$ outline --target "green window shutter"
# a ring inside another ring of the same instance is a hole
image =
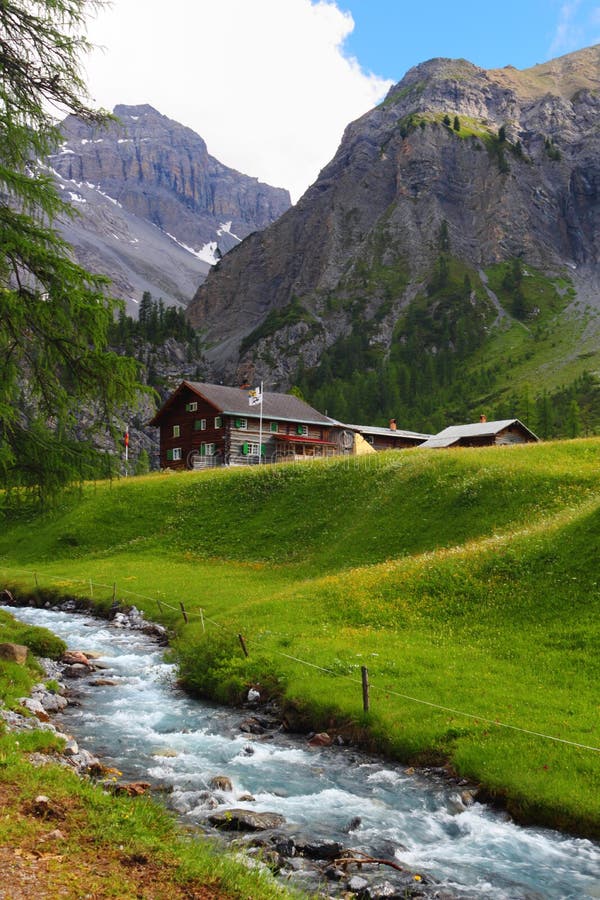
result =
[[[298,435],[303,435],[303,427],[302,425],[298,425],[296,431]]]
[[[261,455],[264,456],[265,456],[266,451],[266,447],[265,444],[261,444]]]
[[[186,403],[185,408],[186,411],[190,411],[191,404],[190,403]]]
[[[270,431],[274,433],[278,432],[278,422],[271,422],[270,429]]]
[[[206,455],[206,445],[205,443],[201,443],[200,448],[200,454],[202,455]]]
[[[243,455],[248,455],[249,451],[249,445],[246,441],[242,446],[241,451]]]
[[[202,420],[200,419],[196,419],[194,422],[194,430],[201,430],[202,422]]]
[[[241,422],[242,421],[238,418],[239,419],[235,419],[234,424],[236,428],[240,428]]]
[[[166,455],[167,461],[172,461],[173,459],[173,449],[167,449]]]

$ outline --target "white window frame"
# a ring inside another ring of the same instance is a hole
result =
[[[247,418],[243,417],[234,418],[234,425],[239,430],[247,430],[248,427]],[[238,425],[235,424],[237,422],[241,423]]]
[[[181,461],[182,457],[182,448],[178,447],[179,448],[173,448],[173,452],[172,461]]]
[[[187,407],[188,411],[192,412],[196,412],[198,407],[198,403],[195,401],[191,402],[187,405]]]
[[[260,456],[260,446],[259,442],[248,442],[248,456]]]
[[[206,456],[214,456],[215,454],[216,446],[214,442],[209,443],[203,443],[201,446],[201,455]]]
[[[214,418],[214,427],[215,429],[222,428],[223,426],[223,421],[222,416],[219,415]]]
[[[172,437],[175,438],[180,437],[180,426],[181,425],[177,424],[172,426]]]
[[[298,436],[304,437],[308,437],[309,431],[309,429],[307,425],[299,424],[296,427],[296,432]],[[301,434],[297,432],[300,427],[302,430]]]

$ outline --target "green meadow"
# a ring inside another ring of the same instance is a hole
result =
[[[29,592],[50,589],[109,605],[114,595],[169,626],[183,682],[195,693],[237,703],[251,683],[280,696],[290,722],[315,730],[327,729],[412,765],[438,764],[481,785],[485,796],[506,806],[518,820],[549,824],[586,836],[600,837],[600,718],[599,678],[600,438],[506,448],[393,452],[355,459],[192,473],[166,473],[92,485],[43,514],[7,507],[0,543],[0,565],[4,583]],[[361,668],[368,668],[371,709],[363,711]],[[249,657],[243,654],[238,634],[245,639]]]

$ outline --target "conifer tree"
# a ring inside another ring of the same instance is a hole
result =
[[[54,487],[85,477],[89,472],[90,446],[74,438],[75,417],[81,406],[93,403],[98,421],[108,424],[117,404],[135,396],[137,375],[134,361],[106,352],[107,334],[117,303],[107,295],[107,279],[88,272],[74,262],[70,249],[57,232],[57,219],[74,215],[70,206],[59,197],[44,161],[57,146],[61,135],[49,110],[74,113],[87,122],[102,123],[107,114],[90,108],[80,70],[81,55],[89,48],[83,32],[87,10],[99,4],[83,0],[1,0],[0,5],[0,484],[35,486],[42,495]]]

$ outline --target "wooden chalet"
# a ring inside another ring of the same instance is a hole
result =
[[[223,465],[242,465],[330,456],[349,451],[347,435],[339,424],[293,395],[263,392],[261,433],[261,404],[251,405],[249,390],[220,385],[184,381],[167,400],[149,424],[160,428],[160,468],[189,469]]]
[[[502,420],[489,422],[483,416],[481,421],[477,423],[448,427],[425,441],[420,446],[426,449],[433,449],[455,447],[476,447],[496,445],[509,445],[540,441],[538,437],[517,419]]]

